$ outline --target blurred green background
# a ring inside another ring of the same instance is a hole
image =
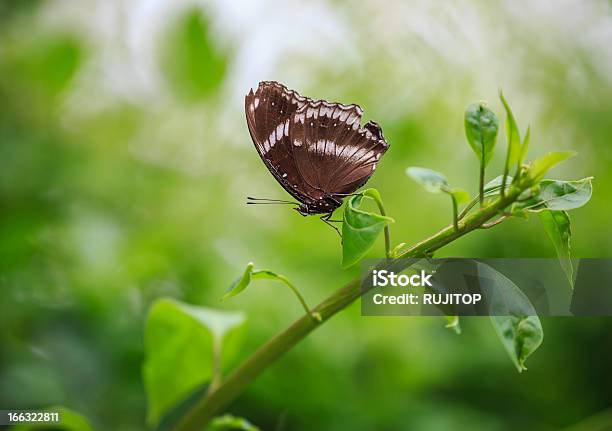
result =
[[[281,287],[264,281],[229,302],[217,300],[249,260],[289,276],[313,304],[353,277],[359,269],[340,270],[340,246],[336,234],[315,217],[305,218],[284,207],[246,207],[246,195],[285,199],[286,194],[265,169],[250,140],[244,117],[244,95],[261,80],[276,79],[310,97],[357,103],[382,126],[391,148],[368,185],[381,190],[388,213],[397,219],[391,230],[394,242],[415,242],[451,222],[447,199],[424,192],[403,173],[409,164],[444,171],[453,185],[476,191],[478,164],[463,136],[463,110],[472,101],[484,99],[502,116],[497,90],[503,88],[523,129],[532,124],[531,158],[554,149],[574,149],[580,154],[551,173],[558,179],[576,179],[595,175],[593,200],[573,213],[573,251],[576,257],[612,257],[610,225],[612,169],[612,4],[608,1],[362,1],[282,1],[60,0],[54,1],[2,1],[0,10],[0,408],[31,408],[62,404],[87,416],[98,429],[144,430],[146,402],[141,376],[144,319],[150,303],[165,295],[195,304],[246,311],[249,322],[243,357],[302,313],[298,303]],[[463,335],[456,336],[437,318],[363,318],[356,304],[319,329],[257,380],[230,409],[266,430],[473,430],[561,430],[612,406],[612,321],[604,318],[544,318],[545,342],[528,362],[529,371],[518,375],[485,318],[462,319]],[[504,257],[555,256],[537,219],[508,222],[498,228],[472,234],[442,250],[439,256]],[[505,146],[500,141],[488,178],[500,172]],[[382,256],[382,242],[371,256]]]

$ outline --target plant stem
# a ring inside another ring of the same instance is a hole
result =
[[[453,208],[453,224],[455,228],[455,230],[459,230],[458,221],[458,206],[457,201],[455,196],[451,193],[451,196]]]
[[[485,166],[485,152],[484,143],[482,142],[483,138],[481,135],[481,144],[482,152],[480,164],[480,168],[479,189],[479,197],[480,206],[481,208],[484,204],[484,188]]]
[[[391,244],[389,228],[388,224],[384,226],[384,235],[385,245],[386,257],[391,257]],[[380,213],[382,216],[386,216],[386,214],[383,205],[382,207],[382,203],[377,200],[376,200]]]
[[[501,185],[500,194],[502,198],[505,196],[505,189],[507,180],[508,172],[508,168],[507,165],[504,169],[503,178],[502,176],[502,181]]]
[[[348,306],[364,293],[361,288],[361,279],[358,277],[336,291],[311,311],[319,313],[322,322],[317,322],[309,316],[302,316],[286,329],[273,337],[248,358],[215,390],[198,399],[174,427],[173,431],[199,431],[221,410],[225,408],[238,397],[255,378],[281,356],[292,348],[312,331],[335,314]],[[531,185],[520,180],[516,185],[511,187],[506,195],[493,203],[476,211],[458,223],[458,227],[451,225],[428,238],[416,244],[400,254],[398,258],[418,257],[430,254],[466,234],[480,227],[517,199],[521,192]]]
[[[464,208],[461,212],[458,217],[458,221],[464,218],[468,213],[479,201],[479,196],[477,196],[471,200]]]
[[[364,196],[371,197],[375,201],[381,215],[386,217],[386,213],[383,204],[382,199],[378,191],[374,189],[368,189],[363,192]],[[391,243],[389,228],[387,223],[384,227],[385,250],[387,259],[392,257]]]
[[[477,196],[471,200],[464,208],[461,212],[458,217],[459,220],[463,219],[473,207],[477,204],[479,200],[479,196]],[[488,194],[489,193],[493,192],[501,188],[501,186],[495,186],[487,190]]]
[[[212,377],[207,393],[210,393],[216,390],[220,386],[222,381],[221,358],[221,339],[218,337],[213,337],[212,367]]]
[[[307,304],[305,300],[299,291],[285,276],[278,274],[277,278],[290,288],[293,292],[297,298],[308,315],[310,315],[316,322],[321,322],[321,318],[320,314],[310,309]]]
[[[496,220],[486,223],[481,226],[482,229],[488,229],[493,227],[501,223],[507,219],[508,219],[509,216],[504,215],[502,216]]]

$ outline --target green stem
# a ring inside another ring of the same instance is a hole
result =
[[[456,198],[452,193],[451,196],[453,208],[453,224],[455,228],[455,230],[459,230],[458,219],[458,204]]]
[[[384,235],[385,245],[386,255],[387,257],[391,257],[391,246],[390,233],[388,224],[387,223],[384,227]],[[386,216],[386,214],[383,205],[382,207],[382,203],[377,200],[376,200],[380,213],[382,216]]]
[[[379,193],[376,189],[368,189],[363,192],[364,197],[365,196],[371,197],[375,201],[381,215],[386,217],[386,213],[383,205],[382,199]],[[392,257],[390,234],[389,228],[387,223],[384,227],[385,250],[387,259]]]
[[[464,218],[468,213],[479,201],[479,196],[477,196],[471,200],[464,208],[458,216],[458,220],[460,220]]]
[[[238,397],[255,378],[281,356],[292,348],[312,331],[322,325],[309,316],[303,316],[286,329],[273,337],[248,358],[215,390],[197,400],[174,427],[173,431],[199,431],[221,410],[225,408]],[[434,235],[416,244],[400,254],[399,258],[417,257],[430,254],[473,230],[477,229],[517,199],[521,192],[531,185],[521,181],[507,191],[507,195],[488,206],[481,208],[458,223],[458,229],[451,225],[443,229]],[[361,279],[358,277],[333,293],[312,310],[320,314],[321,322],[324,322],[359,298],[364,292],[361,288]]]
[[[444,185],[440,188],[443,192],[448,194],[451,198],[453,210],[453,225],[455,228],[455,230],[458,230],[458,203],[452,189],[445,185]]]
[[[480,167],[479,190],[479,199],[481,208],[484,204],[484,189],[485,167],[485,149],[482,136],[481,137],[481,142],[482,154],[480,163]]]
[[[220,337],[213,337],[212,367],[212,378],[207,393],[210,393],[216,390],[220,386],[222,381],[221,358],[221,341]]]
[[[299,291],[285,276],[278,274],[277,278],[290,288],[297,298],[308,315],[310,315],[316,322],[321,322],[321,318],[320,314],[310,309],[307,304],[305,300]]]
[[[463,219],[468,213],[479,201],[479,196],[477,196],[471,200],[464,208],[461,212],[458,217],[459,220]],[[496,191],[496,190],[501,188],[501,186],[497,186],[489,189],[486,191],[489,193]]]

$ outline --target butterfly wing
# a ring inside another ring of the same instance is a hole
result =
[[[310,100],[276,82],[266,81],[259,84],[256,92],[250,91],[245,100],[245,107],[247,122],[250,134],[256,148],[262,160],[275,178],[290,194],[301,202],[308,203],[312,201],[308,193],[314,191],[303,179],[296,165],[289,140],[289,134],[290,120],[293,114]]]
[[[301,202],[309,205],[313,212],[326,212],[338,206],[344,195],[352,193],[364,184],[373,173],[380,157],[389,149],[379,126],[373,122],[360,126],[363,110],[357,105],[347,105],[306,98],[276,82],[261,82],[256,92],[251,91],[246,97],[245,106],[247,121],[251,137],[260,156],[277,181],[293,196]]]
[[[372,121],[361,127],[360,122],[363,111],[358,105],[345,105],[323,101],[308,102],[295,112],[290,122],[289,133],[296,166],[308,184],[323,195],[340,196],[352,193],[364,184],[373,173],[380,157],[389,149],[379,126]]]
[[[358,133],[359,137],[352,142],[352,144],[347,144],[339,153],[342,161],[330,177],[330,182],[327,187],[330,193],[342,195],[353,193],[367,182],[374,172],[380,159],[388,149],[389,145],[386,141],[383,135],[380,126],[376,123],[370,120],[364,127],[359,129]]]

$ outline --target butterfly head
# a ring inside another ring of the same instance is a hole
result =
[[[302,204],[295,208],[294,209],[303,216],[306,216],[314,214],[313,209],[308,205],[304,203],[302,203]]]
[[[330,197],[329,198],[321,199],[322,200],[309,203],[303,203],[294,209],[299,213],[304,216],[319,214],[325,214],[333,212],[336,209],[342,204],[342,201],[336,198]]]

